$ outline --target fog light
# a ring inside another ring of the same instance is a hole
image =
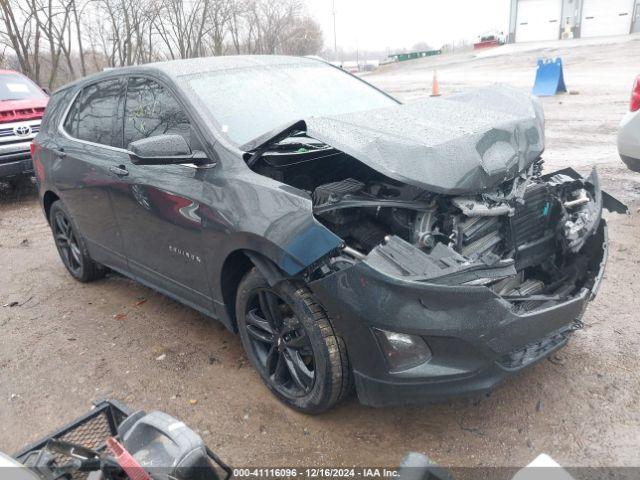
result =
[[[387,359],[391,372],[396,372],[403,371],[421,364],[429,360],[432,355],[431,351],[423,339],[419,336],[377,329],[373,330],[383,351]]]

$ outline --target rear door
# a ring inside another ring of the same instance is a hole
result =
[[[184,302],[203,310],[211,311],[212,303],[202,248],[200,207],[203,194],[202,176],[206,172],[191,165],[155,165],[135,166],[126,155],[122,155],[119,164],[128,174],[122,178],[128,187],[112,191],[114,208],[122,233],[130,268],[139,280],[180,298]],[[151,78],[134,76],[128,79],[124,112],[123,144],[126,148],[132,141],[164,134],[180,134],[191,144],[192,131],[190,121],[176,97],[166,86]]]
[[[117,269],[126,269],[126,261],[123,254],[122,241],[110,198],[110,190],[116,188],[120,180],[113,172],[116,166],[121,145],[121,133],[117,118],[122,118],[124,79],[120,77],[101,81],[84,87],[75,97],[64,119],[52,153],[54,164],[52,170],[58,192],[86,241],[93,259]]]

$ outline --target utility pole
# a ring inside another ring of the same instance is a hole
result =
[[[333,19],[333,23],[334,43],[334,52],[336,60],[338,59],[337,47],[337,43],[336,22],[336,17],[335,0],[333,0],[333,7],[332,11]]]
[[[356,66],[358,71],[360,71],[359,54],[359,43],[357,38],[356,41]]]

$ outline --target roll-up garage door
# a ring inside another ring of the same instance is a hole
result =
[[[516,42],[523,42],[559,39],[561,22],[561,0],[520,0],[517,4]]]
[[[630,33],[634,4],[634,0],[584,0],[583,13],[581,27],[581,37],[589,37],[613,35],[622,35]]]

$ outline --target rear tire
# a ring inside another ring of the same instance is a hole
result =
[[[49,220],[57,249],[63,263],[69,273],[77,280],[81,282],[90,282],[103,277],[106,273],[106,269],[91,259],[86,244],[75,223],[63,204],[59,199],[51,205]]]
[[[285,280],[272,288],[255,267],[245,275],[238,288],[236,303],[237,323],[241,339],[249,360],[259,373],[267,387],[286,405],[304,413],[317,414],[328,410],[352,391],[351,372],[344,341],[335,331],[331,322],[322,306],[316,302],[308,288]]]

